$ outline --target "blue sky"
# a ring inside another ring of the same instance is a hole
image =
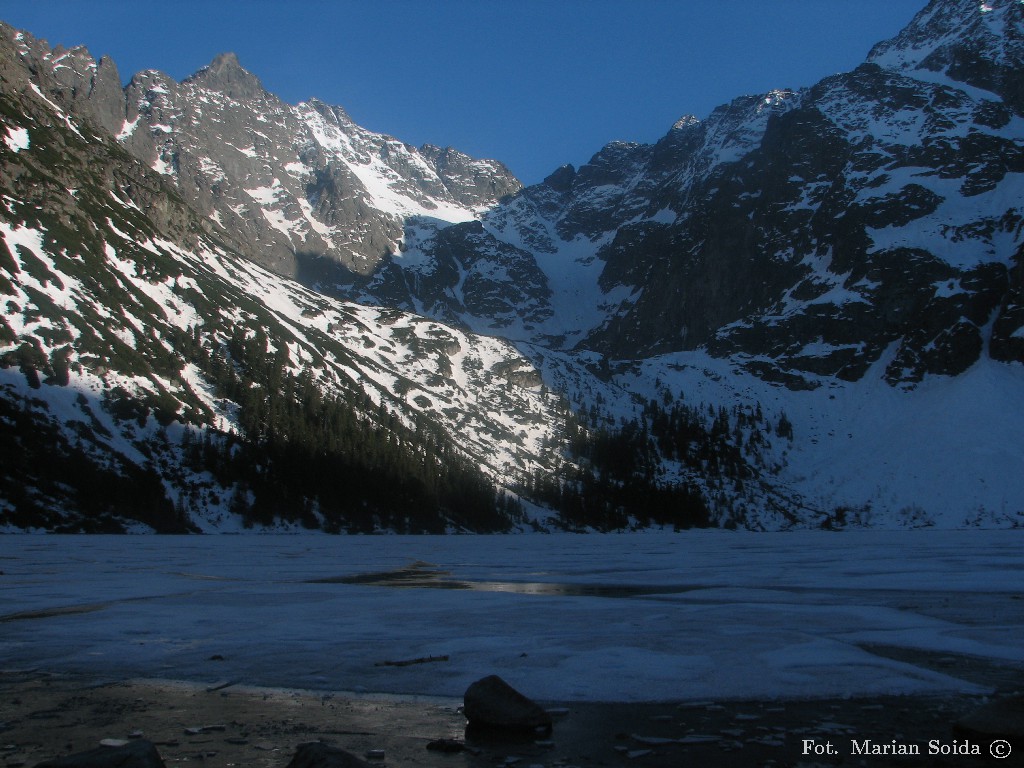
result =
[[[208,64],[217,53],[230,51],[272,91],[291,104],[313,97],[344,107],[358,124],[415,145],[432,143],[503,161],[526,183],[537,182],[564,162],[580,165],[609,140],[655,142],[683,114],[706,117],[714,107],[740,95],[807,86],[828,75],[857,67],[874,43],[895,35],[927,0],[391,0],[283,2],[267,0],[95,0],[0,0],[0,19],[57,45],[85,44],[94,55],[110,54],[125,80],[140,69],[160,69],[179,80]]]

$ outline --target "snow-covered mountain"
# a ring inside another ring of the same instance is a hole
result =
[[[939,1],[926,8],[902,35],[876,48],[868,62],[852,72],[835,76],[803,91],[741,97],[701,119],[684,117],[655,145],[610,144],[581,169],[564,168],[474,222],[415,240],[412,249],[393,261],[412,275],[408,307],[463,320],[469,326],[564,349],[595,349],[616,359],[705,348],[717,357],[742,356],[746,368],[766,378],[812,387],[818,375],[856,381],[895,344],[896,353],[885,373],[891,384],[915,383],[928,373],[959,374],[988,352],[1002,360],[1021,359],[1014,270],[1019,269],[1022,183],[1022,114],[1011,98],[1022,74],[1021,4]],[[975,62],[968,73],[954,64],[935,72],[942,57]]]
[[[506,341],[467,333],[399,310],[355,305],[317,293],[242,256],[193,200],[186,201],[161,173],[133,159],[103,127],[62,106],[34,67],[45,65],[51,77],[86,60],[83,53],[54,51],[33,59],[42,45],[8,28],[4,40],[16,47],[0,68],[0,166],[0,283],[5,309],[0,329],[0,421],[4,430],[0,525],[113,531],[139,522],[160,530],[222,530],[260,522],[365,530],[503,529],[526,520],[521,504],[504,495],[522,477],[551,472],[567,417],[563,400],[543,389],[532,365]],[[458,156],[437,151],[433,161],[451,168]],[[326,469],[329,474],[296,480],[298,473]]]
[[[576,362],[602,358],[605,373],[628,397],[693,398],[718,404],[757,403],[788,413],[799,435],[786,459],[784,487],[800,517],[855,507],[873,519],[1018,520],[1024,507],[1024,455],[1016,439],[1024,346],[1024,160],[1024,5],[1015,1],[934,0],[898,36],[875,47],[863,65],[803,90],[737,98],[705,118],[683,117],[654,145],[610,143],[579,169],[565,166],[472,223],[454,225],[420,240],[392,263],[404,267],[404,279],[380,272],[378,296],[397,297],[393,285],[412,286],[404,306],[514,339],[534,357],[559,349]],[[767,519],[764,499],[746,500],[759,520]]]
[[[212,222],[217,235],[231,239],[256,261],[283,275],[306,277],[337,264],[358,275],[367,274],[402,246],[404,221],[414,216],[446,223],[471,220],[475,213],[522,187],[509,171],[497,161],[475,160],[451,148],[411,147],[389,136],[372,133],[354,124],[343,109],[314,100],[291,107],[264,89],[256,76],[242,68],[234,54],[221,54],[209,65],[181,83],[154,69],[136,74],[122,91],[115,64],[108,57],[96,62],[84,48],[51,51],[44,43],[8,30],[6,43],[50,98],[114,133],[119,143],[154,170],[169,177],[187,203]]]
[[[221,347],[237,365],[257,325],[266,355],[288,347],[281,369],[296,377],[311,369],[323,393],[347,392],[381,410],[363,417],[379,427],[385,411],[411,428],[428,422],[453,444],[437,453],[469,461],[506,493],[501,514],[508,525],[547,505],[558,510],[563,524],[611,527],[644,521],[622,499],[687,510],[646,520],[777,528],[793,525],[1024,525],[1024,417],[1018,415],[1024,380],[1024,8],[1020,0],[932,0],[904,31],[875,47],[862,66],[804,89],[737,98],[705,118],[682,117],[656,145],[610,143],[583,166],[558,168],[543,183],[523,189],[502,164],[428,146],[417,149],[355,125],[339,106],[282,103],[228,53],[180,84],[156,71],[140,72],[123,89],[113,61],[58,49],[5,26],[0,37],[4,227],[11,312],[3,328],[9,402],[31,395],[73,410],[76,387],[31,389],[31,371],[47,360],[51,379],[73,377],[81,391],[124,390],[138,399],[170,393],[181,405],[165,426],[140,418],[145,446],[194,410],[197,433],[242,431],[238,395],[212,394],[211,371],[191,370]],[[88,336],[179,355],[178,374],[134,374],[79,342]],[[57,319],[83,275],[109,274],[133,298],[100,296],[79,322]],[[183,498],[169,460],[135,458],[164,482],[168,499]],[[157,296],[149,275],[153,258],[173,263],[174,280]],[[112,336],[107,316],[124,317],[124,307],[153,300],[164,309],[136,314]],[[205,526],[218,512],[190,507],[191,490],[178,507]],[[222,495],[243,493],[238,480],[219,479]],[[75,253],[94,260],[84,274],[74,264]],[[313,497],[302,502],[325,522]],[[190,333],[199,350],[174,334]]]

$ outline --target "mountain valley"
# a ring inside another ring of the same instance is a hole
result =
[[[1024,181],[1024,5],[1018,0],[932,0],[899,35],[874,47],[862,65],[805,89],[739,97],[703,118],[682,116],[655,145],[612,142],[581,167],[556,168],[542,183],[524,187],[503,164],[435,146],[414,147],[356,125],[341,107],[315,101],[285,105],[230,53],[180,83],[152,69],[123,82],[112,59],[56,48],[0,23],[0,422],[4,435],[0,480],[0,530],[221,532],[251,529],[347,532],[466,532],[672,528],[1021,527],[1024,521]]]

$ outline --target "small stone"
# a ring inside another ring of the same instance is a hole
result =
[[[194,736],[212,732],[221,732],[226,731],[226,726],[218,724],[216,725],[198,726],[188,727],[184,729],[185,734]]]
[[[638,743],[648,745],[658,745],[673,744],[677,743],[677,739],[662,737],[651,737],[634,734],[630,737]]]
[[[466,750],[466,745],[462,742],[451,739],[437,739],[430,742],[426,745],[426,749],[444,753],[457,753]]]
[[[687,745],[700,744],[715,743],[720,741],[720,737],[711,735],[692,734],[676,740],[676,743]]]
[[[749,739],[748,738],[747,743],[756,744],[772,747],[781,747],[785,745],[785,740],[783,737],[769,736],[767,735]]]
[[[365,752],[365,757],[370,760],[385,760],[385,751],[382,749],[372,749]]]

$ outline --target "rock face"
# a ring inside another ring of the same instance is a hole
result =
[[[301,745],[286,768],[366,768],[371,764],[341,749],[329,746],[319,742],[314,742]]]
[[[212,229],[265,267],[315,286],[533,344],[629,359],[697,349],[735,359],[758,376],[805,387],[826,376],[855,381],[886,355],[885,379],[894,386],[913,387],[929,374],[957,375],[987,353],[1000,360],[1021,360],[1020,268],[1024,187],[1024,78],[1024,7],[1013,0],[933,0],[898,36],[877,45],[862,66],[801,91],[739,97],[702,120],[684,117],[655,145],[612,142],[578,170],[567,165],[527,190],[499,163],[428,145],[418,149],[356,126],[343,109],[314,100],[291,107],[273,95],[229,53],[179,84],[156,70],[136,74],[119,98],[113,62],[95,62],[84,49],[54,50],[22,33],[10,43],[49,97],[111,132],[128,151],[168,177]]]
[[[897,67],[923,74],[935,73],[998,95],[1019,115],[1024,111],[1024,84],[1020,76],[1024,55],[1024,39],[1020,34],[1024,13],[1021,3],[1004,0],[993,2],[973,2],[969,0],[933,0],[897,37],[879,44],[870,53],[869,60],[888,67]]]
[[[241,247],[257,262],[285,276],[349,284],[374,271],[391,254],[400,250],[407,218],[422,217],[443,222],[470,221],[478,211],[519,190],[522,186],[500,162],[474,159],[453,149],[425,146],[419,149],[356,126],[342,109],[314,100],[291,107],[265,90],[257,77],[243,68],[234,53],[220,54],[211,64],[180,83],[154,69],[136,74],[122,92],[116,67],[107,57],[96,62],[84,48],[52,50],[43,42],[3,25],[0,31],[0,49],[9,47],[7,59],[24,62],[42,91],[63,108],[108,131],[130,153],[171,180],[183,198],[203,215],[220,237]]]
[[[509,732],[526,732],[552,729],[552,719],[544,709],[515,689],[498,676],[492,675],[472,683],[464,694],[464,711],[471,728]]]
[[[1019,259],[1024,223],[1024,145],[1020,73],[1024,67],[1024,6],[1013,1],[934,0],[899,36],[877,46],[863,65],[798,92],[782,91],[736,99],[702,120],[684,117],[655,145],[611,143],[578,170],[567,166],[486,213],[472,231],[456,227],[406,240],[407,250],[367,287],[367,294],[533,343],[627,359],[702,349],[770,380],[811,387],[828,376],[854,382],[885,357],[884,379],[893,386],[914,387],[928,375],[958,375],[987,353],[1000,360],[1020,360]]]
[[[38,764],[35,768],[166,768],[154,744],[146,740],[140,739],[131,741],[121,746],[113,747],[101,746],[92,750],[46,761]]]

